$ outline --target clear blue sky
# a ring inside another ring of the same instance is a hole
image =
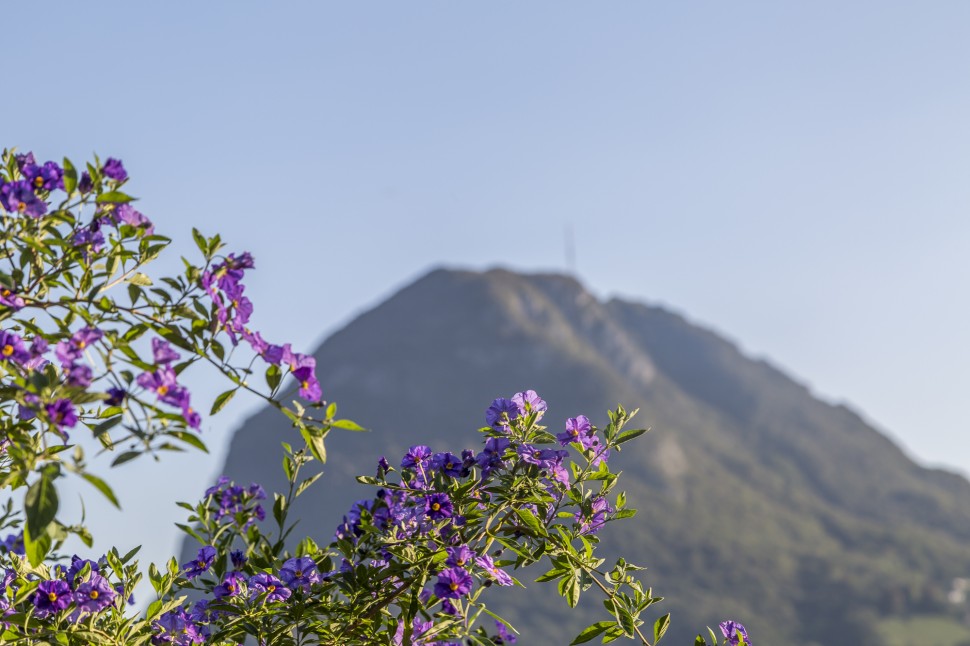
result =
[[[594,292],[666,304],[730,336],[752,355],[770,357],[828,399],[849,402],[922,461],[970,472],[968,426],[970,285],[970,4],[963,2],[556,2],[184,2],[12,3],[4,10],[7,33],[0,145],[32,149],[45,158],[115,156],[125,160],[142,210],[188,254],[191,226],[223,234],[232,249],[253,251],[259,266],[249,283],[264,335],[311,349],[333,329],[433,266],[443,264],[481,269],[498,264],[525,270],[563,270],[565,226],[574,229],[579,275]],[[216,474],[231,430],[249,410],[243,401],[205,425],[212,456],[168,461],[181,475],[138,462],[109,475],[129,504],[125,516],[109,515],[87,494],[88,513],[103,544],[146,542],[147,556],[157,559],[174,549],[175,499],[193,499]],[[162,512],[137,503],[154,494]]]

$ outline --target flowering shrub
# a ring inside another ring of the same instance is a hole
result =
[[[169,245],[123,190],[129,176],[120,160],[96,160],[79,173],[70,161],[38,163],[33,156],[4,151],[0,173],[0,217],[3,223],[0,274],[0,484],[23,502],[8,502],[0,522],[10,532],[0,548],[2,643],[121,644],[237,644],[253,637],[259,644],[513,644],[516,630],[485,607],[483,591],[517,585],[525,566],[539,565],[546,570],[535,581],[551,583],[571,607],[590,589],[603,596],[608,615],[582,631],[573,643],[628,637],[648,646],[660,640],[670,623],[666,614],[648,627],[640,615],[660,600],[633,575],[640,568],[621,559],[608,568],[596,554],[598,535],[608,524],[634,515],[608,466],[609,456],[645,430],[623,430],[633,414],[617,407],[602,430],[581,415],[567,420],[558,434],[542,425],[548,406],[533,390],[495,400],[487,410],[480,446],[451,452],[414,445],[398,462],[380,458],[375,475],[357,479],[376,488],[373,498],[356,502],[325,544],[320,537],[296,540],[289,507],[320,476],[300,477],[307,463],[326,460],[324,439],[332,429],[363,430],[323,401],[313,358],[267,340],[248,326],[253,310],[242,280],[255,263],[249,253],[221,255],[221,239],[193,232],[202,259],[177,276],[151,278],[143,269]],[[301,434],[302,446],[283,445],[283,467],[289,490],[269,495],[257,484],[244,486],[221,478],[196,504],[180,503],[190,514],[181,528],[201,544],[193,560],[148,566],[147,575],[156,596],[143,616],[129,610],[132,591],[144,574],[131,552],[121,555],[115,548],[95,560],[58,553],[71,533],[91,546],[91,535],[83,525],[67,525],[58,516],[58,485],[67,474],[78,475],[116,505],[115,495],[105,479],[90,472],[81,447],[69,444],[72,434],[89,431],[120,463],[184,446],[205,448],[197,433],[203,418],[181,375],[203,363],[222,373],[230,387],[215,399],[207,414],[215,416],[240,389],[255,393],[288,417]],[[720,625],[725,644],[749,644],[744,626],[728,621]]]

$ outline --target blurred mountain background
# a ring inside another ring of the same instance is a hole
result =
[[[326,543],[352,501],[373,496],[373,489],[353,483],[355,475],[372,474],[381,454],[394,464],[411,444],[428,444],[435,450],[477,449],[484,411],[492,399],[532,387],[550,404],[545,423],[556,433],[567,417],[585,414],[602,427],[609,407],[641,408],[635,424],[653,429],[610,460],[638,516],[609,526],[602,533],[604,551],[649,567],[643,577],[666,600],[659,608],[672,613],[673,625],[665,642],[685,644],[703,627],[731,617],[744,622],[759,645],[869,646],[901,643],[948,646],[970,643],[964,577],[970,576],[970,483],[954,473],[919,466],[851,409],[821,401],[796,380],[766,362],[745,356],[733,343],[669,310],[619,299],[600,301],[574,279],[565,275],[436,269],[328,337],[315,353],[326,399],[339,403],[339,412],[371,430],[367,433],[332,432],[327,441],[329,457],[322,480],[298,501],[295,516],[303,519],[296,532]],[[566,644],[587,624],[603,618],[601,602],[591,590],[573,610],[551,590],[534,585],[496,599],[494,608],[522,632],[521,644]],[[234,479],[282,489],[280,441],[299,441],[282,416],[268,408],[252,416],[235,432],[223,472]],[[186,542],[182,555],[194,554],[196,546]]]

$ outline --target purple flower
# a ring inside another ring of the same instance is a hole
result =
[[[102,338],[103,334],[99,329],[95,328],[86,327],[77,331],[67,340],[59,342],[55,349],[55,355],[61,362],[63,366],[76,360],[81,358],[85,349]]]
[[[402,458],[401,467],[403,469],[425,468],[429,463],[429,459],[433,453],[427,445],[416,445],[411,447],[406,455]]]
[[[438,579],[434,587],[434,592],[437,597],[441,599],[457,599],[464,595],[469,593],[472,587],[473,580],[469,573],[462,568],[452,567],[438,573]]]
[[[433,621],[424,622],[419,616],[415,616],[412,622],[411,644],[418,646],[426,645],[431,646],[439,642],[429,642],[420,638],[433,627]],[[392,640],[393,646],[403,646],[405,627],[403,620],[399,620],[397,628]]]
[[[527,391],[517,393],[513,395],[512,400],[518,408],[519,414],[523,416],[531,412],[537,413],[537,419],[541,419],[548,407],[545,401],[540,398],[536,391],[532,390],[525,390]]]
[[[508,432],[510,422],[519,416],[519,408],[517,404],[511,400],[504,398],[496,398],[486,411],[486,423],[490,426],[496,429]]]
[[[77,188],[80,193],[85,194],[91,192],[93,189],[93,183],[92,179],[90,175],[87,171],[83,171],[80,178],[78,182]]]
[[[179,354],[173,350],[168,342],[158,338],[153,338],[152,343],[153,359],[155,364],[167,364],[180,358]]]
[[[609,514],[613,513],[613,509],[604,497],[595,497],[592,502],[589,514],[585,514],[582,510],[576,512],[575,517],[576,522],[580,525],[580,534],[593,534],[603,527]]]
[[[230,558],[234,568],[238,570],[242,568],[246,563],[249,560],[241,550],[234,550],[230,552]]]
[[[32,602],[36,610],[37,616],[42,617],[65,610],[72,603],[72,592],[67,582],[60,580],[46,580],[41,582],[35,592]]]
[[[461,477],[463,468],[463,460],[449,452],[435,454],[431,460],[430,465],[433,469],[437,470],[450,477]]]
[[[107,391],[108,398],[104,401],[107,406],[117,406],[122,403],[127,395],[127,392],[121,388],[111,387]]]
[[[3,540],[0,546],[4,552],[9,553],[17,554],[22,556],[25,555],[25,549],[24,545],[23,532],[22,532],[8,534]]]
[[[197,577],[209,570],[213,563],[217,554],[216,548],[210,546],[205,546],[198,550],[197,558],[182,566],[187,578],[190,579]]]
[[[452,517],[454,509],[452,503],[448,495],[444,493],[434,493],[424,499],[426,516],[432,520],[440,520]]]
[[[495,564],[490,555],[486,555],[475,558],[475,563],[483,570],[500,586],[509,586],[513,585],[513,581],[510,575],[501,569]]]
[[[312,584],[319,583],[321,579],[319,572],[314,561],[310,557],[305,557],[292,558],[285,562],[280,571],[280,576],[285,585],[291,589],[301,589],[308,592]]]
[[[101,611],[113,603],[116,593],[107,580],[98,574],[92,573],[89,579],[78,586],[74,594],[74,601],[78,609],[85,612],[94,613]]]
[[[36,158],[32,152],[26,152],[28,153],[16,154],[14,157],[18,168],[22,173],[27,166],[36,165]]]
[[[9,360],[22,365],[31,359],[30,355],[25,346],[21,337],[14,333],[6,331],[0,331],[0,359]]]
[[[158,645],[167,644],[174,646],[190,646],[194,644],[202,644],[205,640],[205,636],[198,626],[194,623],[184,609],[179,608],[164,614],[157,620],[152,623],[154,634],[151,639],[152,644]]]
[[[136,380],[139,385],[156,393],[160,400],[169,404],[180,407],[188,403],[189,399],[188,391],[176,383],[176,374],[170,366],[164,365],[153,372],[146,372],[139,375]]]
[[[66,379],[66,384],[73,387],[86,388],[91,385],[93,378],[93,372],[91,368],[84,364],[72,364],[69,368]]]
[[[571,443],[576,442],[583,443],[584,448],[588,448],[583,440],[591,433],[592,426],[588,418],[582,414],[577,417],[567,419],[565,431],[557,435],[557,439],[563,447]]]
[[[741,623],[731,620],[720,622],[719,627],[727,641],[731,646],[738,646],[742,639],[747,646],[751,646],[746,629]]]
[[[494,437],[487,439],[483,451],[475,458],[478,465],[482,470],[482,478],[487,477],[492,470],[506,466],[502,458],[510,445],[508,438],[500,437]]]
[[[89,253],[99,253],[103,247],[104,241],[104,237],[100,230],[101,229],[83,228],[76,232],[72,240],[74,247],[83,247],[82,252],[86,261],[88,257]]]
[[[116,222],[126,224],[136,228],[143,229],[146,235],[152,235],[154,231],[153,223],[144,215],[140,212],[136,210],[128,203],[116,205],[113,210],[113,217]]]
[[[226,597],[235,597],[239,592],[239,584],[246,581],[246,576],[240,572],[230,572],[225,575],[221,584],[213,588],[213,595],[218,599]]]
[[[448,556],[445,564],[450,567],[463,567],[474,559],[475,555],[475,552],[465,545],[460,545],[462,546],[446,548],[446,552]]]
[[[45,214],[47,210],[47,204],[36,196],[28,181],[17,181],[0,185],[0,203],[6,211],[19,213],[37,218]]]
[[[128,175],[121,161],[114,158],[108,158],[102,168],[102,173],[109,178],[119,182],[123,182],[128,179]]]
[[[66,579],[72,588],[76,588],[75,576],[88,564],[90,567],[90,572],[95,573],[100,573],[100,566],[97,562],[81,558],[77,555],[73,555],[71,563],[66,573]]]
[[[517,637],[508,631],[507,627],[502,622],[496,621],[496,627],[499,634],[492,639],[492,643],[501,646],[507,644],[515,644],[517,641]]]
[[[44,190],[51,191],[58,188],[63,188],[63,171],[54,161],[48,161],[43,166],[39,166],[34,163],[27,164],[23,167],[22,171],[29,182],[36,190]]]
[[[253,575],[248,581],[248,585],[251,598],[255,598],[262,594],[266,594],[265,602],[269,602],[284,601],[292,595],[291,591],[283,585],[282,581],[272,575],[264,573]]]
[[[6,306],[15,311],[22,309],[25,305],[23,298],[9,288],[0,285],[0,305]]]
[[[300,367],[292,373],[300,384],[299,395],[308,401],[319,402],[322,397],[322,391],[319,383],[314,373],[315,366],[310,365]]]
[[[66,440],[67,435],[63,431],[64,428],[73,428],[76,424],[78,420],[75,407],[70,399],[62,398],[51,404],[46,405],[45,409],[50,420],[65,437]]]

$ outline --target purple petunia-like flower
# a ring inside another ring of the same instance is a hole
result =
[[[437,453],[432,457],[430,464],[431,468],[441,472],[445,475],[454,478],[461,477],[464,468],[464,464],[462,459],[449,452]]]
[[[322,398],[322,392],[320,384],[314,373],[315,366],[310,365],[300,367],[292,373],[300,384],[299,395],[305,399],[312,402],[319,402]]]
[[[445,564],[450,567],[464,567],[475,558],[475,552],[466,545],[460,545],[462,546],[446,548],[446,552],[448,555]]]
[[[152,623],[154,634],[151,639],[152,644],[158,645],[187,646],[204,643],[205,639],[204,633],[184,610],[180,608],[164,614],[157,620]]]
[[[224,577],[221,583],[213,588],[213,594],[216,599],[236,596],[240,590],[240,583],[246,581],[246,576],[240,572],[229,572]]]
[[[496,644],[496,646],[501,646],[507,644],[513,644],[517,643],[517,637],[508,631],[507,627],[501,621],[495,621],[498,634],[492,639],[492,643]]]
[[[7,287],[0,285],[0,305],[6,306],[15,311],[22,309],[25,305],[23,298],[18,295],[15,291]]]
[[[246,563],[248,559],[244,553],[240,550],[234,550],[230,552],[230,558],[234,568],[238,570],[242,568]]]
[[[56,357],[61,361],[62,365],[66,365],[81,358],[86,348],[99,340],[103,337],[103,332],[96,328],[86,327],[74,332],[69,339],[60,342],[56,345],[55,352]]]
[[[35,190],[42,190],[51,191],[59,188],[63,189],[63,171],[54,161],[48,161],[42,166],[32,163],[25,164],[22,171],[28,182],[32,185]]]
[[[21,365],[25,364],[31,357],[21,337],[12,332],[6,331],[0,331],[0,359],[12,361]]]
[[[216,548],[210,546],[204,546],[198,550],[197,557],[182,567],[188,580],[197,577],[209,570],[213,563],[217,554]]]
[[[517,404],[511,400],[504,398],[496,398],[486,411],[486,423],[490,426],[496,429],[508,432],[510,422],[519,416],[519,408]]]
[[[90,613],[100,612],[112,604],[117,594],[108,581],[98,574],[92,573],[89,579],[78,586],[74,593],[74,602],[79,610]]]
[[[72,592],[67,582],[60,580],[48,580],[40,582],[36,590],[32,602],[36,610],[37,616],[44,617],[64,610],[69,607],[72,601]]]
[[[509,586],[513,585],[513,581],[510,575],[496,565],[490,555],[484,555],[475,559],[475,563],[483,570],[500,586]]]
[[[118,204],[113,210],[113,215],[114,221],[120,224],[127,224],[138,229],[144,230],[144,235],[152,235],[154,232],[154,226],[150,219],[140,212],[135,209],[129,204]]]
[[[511,401],[517,405],[520,415],[525,415],[532,411],[537,414],[537,419],[541,419],[544,414],[548,409],[547,403],[533,390],[528,390],[514,394]]]
[[[300,589],[309,593],[310,585],[321,582],[321,577],[314,561],[310,558],[305,556],[287,560],[280,569],[280,578],[289,589]]]
[[[102,168],[102,172],[104,176],[117,181],[122,182],[128,179],[128,175],[121,161],[114,158],[108,158],[105,162]]]
[[[738,646],[743,638],[745,646],[751,646],[746,629],[741,623],[731,620],[720,622],[719,627],[727,641],[731,646]]]
[[[437,597],[441,599],[459,599],[464,595],[469,593],[473,584],[473,580],[470,574],[462,568],[452,567],[438,573],[438,579],[434,587],[434,592]]]
[[[50,420],[56,426],[58,431],[62,433],[66,440],[67,434],[62,430],[65,428],[73,428],[76,424],[78,419],[74,405],[70,399],[62,398],[50,404],[46,405],[45,409]]]
[[[588,516],[581,510],[577,511],[575,515],[575,520],[580,526],[580,534],[593,534],[603,527],[606,522],[608,515],[614,511],[605,498],[601,496],[593,499]]]
[[[292,594],[291,590],[284,586],[283,582],[274,576],[264,573],[260,573],[249,578],[248,583],[251,598],[255,598],[266,593],[265,602],[282,602],[289,598]]]
[[[0,188],[0,205],[9,212],[15,212],[32,217],[39,218],[47,212],[47,203],[37,197],[28,181],[22,180],[3,184]]]
[[[153,360],[155,364],[167,364],[180,358],[179,354],[173,350],[169,342],[163,340],[158,338],[152,338],[152,344]]]
[[[451,518],[454,512],[452,503],[448,495],[444,493],[434,493],[424,499],[426,516],[432,520],[438,520]]]

